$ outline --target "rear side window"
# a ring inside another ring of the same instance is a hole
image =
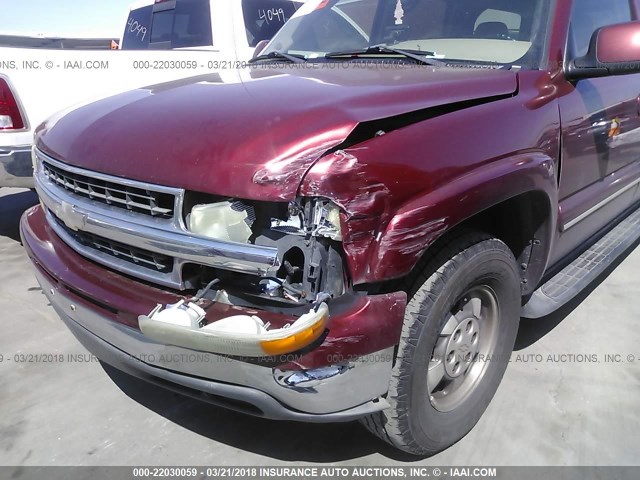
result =
[[[149,5],[131,11],[127,20],[123,37],[121,48],[131,50],[148,49],[150,40],[151,28],[151,21],[153,5]]]
[[[574,0],[571,21],[571,30],[570,37],[573,47],[574,58],[580,57],[587,54],[592,34],[599,28],[610,25],[632,21],[632,13],[630,0]]]
[[[172,42],[173,31],[174,9],[171,10],[157,11],[153,13],[152,20],[151,43],[168,42]]]
[[[157,1],[152,8],[150,39],[150,48],[157,49],[164,49],[207,46],[212,45],[211,17],[209,4],[209,0],[179,0]]]
[[[284,24],[296,11],[301,6],[300,2],[288,0],[242,0],[242,6],[247,38],[250,47],[254,47],[262,40],[270,40]]]

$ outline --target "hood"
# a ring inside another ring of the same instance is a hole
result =
[[[514,94],[517,89],[517,75],[511,71],[459,69],[359,67],[355,64],[317,64],[304,70],[261,68],[200,76],[139,89],[95,102],[51,118],[39,128],[36,141],[39,148],[49,155],[72,165],[113,175],[157,184],[234,197],[264,200],[288,200],[294,198],[301,181],[307,171],[326,151],[343,143],[359,124],[455,103]]]

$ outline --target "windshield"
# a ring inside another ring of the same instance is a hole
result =
[[[551,0],[309,0],[277,34],[263,53],[268,54],[275,51],[304,56],[308,59],[323,58],[327,53],[363,50],[373,46],[386,46],[413,52],[423,52],[439,59],[487,63],[512,64],[531,69],[539,68],[545,41]]]
[[[300,1],[284,0],[242,0],[243,13],[247,38],[250,47],[255,47],[261,40],[270,40],[274,35],[296,11],[301,5]]]

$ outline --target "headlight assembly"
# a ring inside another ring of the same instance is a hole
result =
[[[288,203],[234,199],[187,191],[183,206],[184,224],[188,230],[195,235],[220,241],[254,245],[275,250],[277,259],[270,270],[254,276],[235,273],[222,267],[211,270],[203,269],[196,260],[189,270],[190,275],[219,279],[223,289],[237,292],[248,298],[268,299],[270,303],[281,302],[300,304],[314,302],[322,295],[336,296],[344,292],[345,275],[341,251],[342,236],[340,207],[328,199],[317,197],[302,197]]]
[[[288,209],[288,218],[285,220],[277,218],[272,218],[271,223],[271,229],[278,232],[300,235],[310,235],[316,237],[323,237],[338,241],[342,241],[342,236],[340,218],[340,211],[339,207],[329,200],[320,198],[304,198],[290,203]]]
[[[320,199],[316,199],[312,201],[312,219],[311,224],[313,229],[311,233],[315,236],[327,237],[337,241],[342,241],[342,236],[340,218],[340,212],[339,207],[329,201]]]
[[[239,202],[224,201],[216,203],[194,205],[188,217],[188,227],[191,232],[206,237],[219,240],[240,243],[247,243],[252,234],[250,226],[252,222],[249,216],[250,208]]]

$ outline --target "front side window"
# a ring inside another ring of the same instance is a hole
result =
[[[184,48],[206,46],[212,45],[212,36],[209,0],[175,0],[171,1],[157,1],[153,8],[150,37],[150,47],[155,49],[162,48]]]
[[[267,51],[274,50],[302,55],[308,58],[318,58],[330,52],[363,49],[374,46],[387,46],[410,51],[430,53],[437,58],[462,61],[516,64],[522,67],[538,68],[546,40],[546,34],[551,14],[551,0],[309,0],[274,38]]]
[[[295,13],[301,4],[299,1],[285,0],[242,0],[242,5],[245,27],[249,46],[254,47],[262,40],[270,40],[277,32]]]
[[[587,54],[591,39],[594,32],[598,29],[605,26],[628,22],[632,20],[632,13],[630,0],[574,0],[571,19],[570,36],[570,41],[572,46],[574,58],[582,57]]]

